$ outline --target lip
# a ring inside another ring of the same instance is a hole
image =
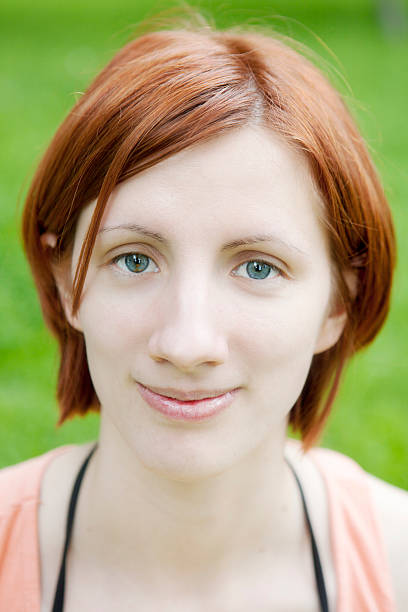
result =
[[[233,401],[239,390],[238,388],[232,389],[225,391],[205,391],[199,390],[187,392],[183,392],[173,389],[160,389],[160,393],[137,382],[138,389],[142,397],[153,409],[174,420],[180,420],[193,422],[200,421],[213,417],[228,407]],[[173,395],[164,395],[165,392]],[[177,398],[172,396],[177,394]],[[181,399],[182,396],[187,399]]]

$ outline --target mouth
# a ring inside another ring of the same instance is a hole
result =
[[[158,388],[147,387],[137,382],[137,386],[142,397],[150,407],[169,418],[174,420],[193,421],[201,421],[206,420],[218,414],[228,407],[234,400],[240,388],[231,389],[222,391],[216,390],[211,391],[197,390],[186,392],[169,388],[161,389],[159,394]]]

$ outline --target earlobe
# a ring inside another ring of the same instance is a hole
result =
[[[77,313],[73,316],[72,309],[72,293],[69,291],[62,290],[56,280],[62,306],[64,310],[65,316],[67,320],[71,327],[80,332],[82,332],[82,328],[80,324],[79,318]]]
[[[343,300],[339,297],[334,301],[337,303],[331,305],[331,311],[327,316],[321,328],[317,341],[315,349],[315,354],[321,353],[333,347],[339,340],[343,332],[347,322],[347,310]],[[341,279],[348,289],[350,298],[353,300],[356,298],[358,290],[358,279],[355,271],[349,268],[341,271]]]
[[[321,353],[333,347],[340,338],[346,324],[347,318],[347,314],[345,310],[342,310],[341,312],[327,317],[322,325],[315,348],[314,354]]]
[[[67,286],[66,279],[66,275],[63,271],[59,271],[54,274],[55,281],[58,289],[61,304],[62,304],[66,319],[71,327],[80,332],[82,332],[82,328],[80,324],[78,313],[74,315],[72,312],[72,292]]]
[[[58,290],[61,303],[67,320],[70,326],[82,333],[82,328],[80,324],[78,313],[74,315],[72,311],[72,292],[69,280],[69,270],[64,270],[62,263],[60,268],[54,272],[54,277]]]
[[[70,272],[70,264],[69,260],[56,262],[52,252],[55,248],[57,244],[57,236],[52,233],[44,233],[40,238],[44,251],[50,251],[47,255],[49,260],[54,278],[54,280],[58,290],[60,300],[68,323],[76,330],[82,332],[78,316],[72,314],[72,294]]]
[[[44,250],[48,248],[54,249],[57,243],[57,238],[56,234],[48,232],[43,234],[40,237],[41,244]]]

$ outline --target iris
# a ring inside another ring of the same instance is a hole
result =
[[[146,270],[149,264],[149,257],[142,254],[137,253],[133,253],[125,256],[124,261],[126,267],[129,271],[133,273],[142,272]]]
[[[270,273],[273,268],[272,266],[264,262],[258,261],[252,261],[247,263],[246,270],[250,278],[260,280],[268,277]]]

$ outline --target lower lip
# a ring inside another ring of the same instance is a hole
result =
[[[239,389],[235,389],[219,396],[193,401],[182,401],[158,394],[138,383],[137,383],[140,393],[145,401],[154,409],[164,415],[174,420],[179,420],[193,422],[205,420],[215,416],[221,412],[232,403]]]

